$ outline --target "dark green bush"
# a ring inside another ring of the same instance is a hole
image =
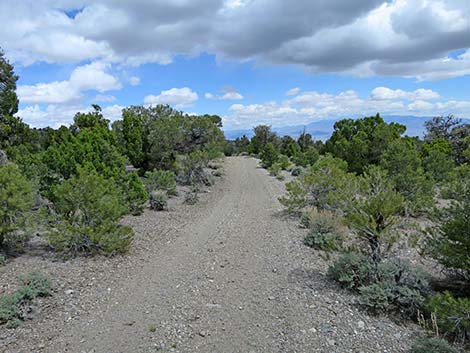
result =
[[[168,197],[166,192],[161,190],[155,190],[157,191],[152,191],[150,194],[150,208],[153,210],[160,211],[164,210],[167,206],[168,201]]]
[[[410,353],[460,353],[457,349],[453,347],[445,340],[439,338],[431,337],[424,337],[417,339],[413,344]]]
[[[279,155],[277,162],[282,170],[287,170],[289,168],[290,164],[289,158],[285,155]]]
[[[271,167],[273,164],[277,162],[279,153],[278,152],[272,143],[267,143],[266,145],[261,152],[260,157],[262,166],[267,169]]]
[[[52,189],[54,208],[58,217],[47,237],[51,246],[59,251],[75,254],[79,253],[102,252],[109,254],[126,251],[131,242],[133,235],[132,229],[119,225],[119,220],[128,210],[122,194],[112,179],[106,179],[97,173],[94,169],[80,168],[77,175],[57,186]]]
[[[23,227],[25,220],[25,216],[31,208],[33,204],[33,197],[32,186],[24,176],[20,172],[17,166],[13,164],[0,165],[0,249],[4,246],[12,246],[23,239],[17,231]]]
[[[172,171],[160,170],[156,170],[154,171],[149,171],[145,173],[145,183],[147,190],[149,193],[156,190],[161,190],[165,191],[169,195],[177,195],[176,184],[176,179],[174,174]]]
[[[470,339],[470,298],[459,298],[453,297],[450,293],[446,292],[446,293],[434,295],[429,297],[426,307],[428,312],[433,315],[435,322],[441,333],[449,337],[464,341]]]
[[[134,215],[138,215],[142,214],[143,210],[148,198],[148,195],[143,184],[137,174],[133,172],[128,174],[121,180],[119,180],[119,185],[123,190],[128,207],[130,213]]]
[[[280,174],[282,170],[281,165],[278,163],[273,163],[268,169],[268,171],[270,175],[275,177],[279,175],[281,175]]]

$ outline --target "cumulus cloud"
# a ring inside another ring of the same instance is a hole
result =
[[[147,95],[144,99],[144,104],[149,105],[163,104],[167,104],[172,105],[178,108],[182,108],[191,106],[195,102],[199,99],[198,94],[186,86],[182,88],[172,88],[168,90],[161,91],[160,95]]]
[[[301,89],[299,87],[295,87],[291,89],[290,89],[287,91],[285,93],[286,96],[293,96],[297,95],[300,91]]]
[[[140,85],[141,80],[140,79],[139,77],[135,76],[131,76],[128,81],[131,86],[136,86]]]
[[[45,0],[30,2],[5,0],[0,3],[0,21],[6,30],[0,31],[0,40],[11,59],[27,64],[42,60],[51,63],[73,62],[78,63],[84,60],[102,61],[136,66],[146,63],[168,64],[176,54],[195,55],[206,52],[233,59],[254,59],[261,62],[298,64],[313,72],[338,72],[359,75],[385,75],[414,77],[419,80],[440,79],[470,74],[470,53],[466,53],[455,57],[453,51],[470,48],[468,0],[392,0],[322,1],[300,0],[289,2],[282,0],[169,0],[157,1],[147,0],[127,1],[97,0],[92,2],[87,0]],[[70,10],[79,11],[75,16],[67,15]]]
[[[121,88],[120,82],[112,75],[106,71],[109,69],[109,64],[95,62],[87,65],[79,66],[72,71],[69,80],[63,81],[56,81],[49,83],[38,83],[34,85],[22,85],[18,86],[17,91],[19,98],[22,103],[46,103],[51,104],[68,103],[80,100],[83,96],[83,91],[94,90],[102,93],[111,90],[116,90]]]
[[[385,87],[379,87],[371,91],[369,97],[363,98],[354,90],[345,91],[335,95],[322,92],[308,91],[291,98],[279,102],[273,101],[255,104],[233,104],[230,108],[230,115],[224,117],[224,125],[227,129],[246,128],[261,124],[280,126],[306,124],[318,120],[342,118],[355,118],[370,115],[374,115],[378,112],[383,115],[399,115],[428,116],[452,114],[462,117],[470,117],[470,101],[458,101],[454,100],[440,101],[441,97],[438,93],[430,90],[420,89],[410,92],[390,89]]]
[[[210,93],[205,93],[204,97],[207,99],[212,100],[240,100],[244,99],[243,95],[238,92],[232,87],[224,87],[222,90],[222,94],[218,95]]]
[[[410,92],[399,89],[394,90],[386,87],[378,87],[371,91],[371,100],[392,100],[396,99],[417,100],[431,100],[440,98],[439,94],[429,89],[418,89],[414,91]]]

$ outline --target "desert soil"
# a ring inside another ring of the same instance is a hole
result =
[[[255,159],[243,157],[229,157],[224,162],[225,176],[194,206],[175,204],[166,212],[145,212],[142,216],[126,218],[125,222],[133,227],[138,236],[129,254],[112,258],[103,257],[56,260],[45,252],[31,251],[0,269],[0,292],[8,292],[14,289],[16,275],[35,269],[48,274],[54,281],[54,296],[37,301],[30,319],[17,329],[0,328],[0,351],[7,352],[235,352],[387,352],[391,353],[406,352],[417,329],[411,323],[405,326],[395,323],[390,318],[370,316],[357,307],[355,297],[340,288],[326,275],[329,262],[321,252],[313,251],[302,244],[304,233],[296,221],[285,216],[277,198],[284,193],[284,183],[268,176]]]

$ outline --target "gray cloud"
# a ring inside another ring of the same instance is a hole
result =
[[[12,0],[5,0],[0,3],[0,42],[14,60],[27,64],[37,61],[56,62],[80,62],[84,60],[100,60],[123,65],[138,65],[150,62],[169,63],[175,54],[194,55],[206,52],[233,59],[254,59],[260,62],[301,65],[314,72],[342,72],[360,75],[394,75],[416,77],[420,79],[435,79],[459,76],[470,72],[470,60],[465,57],[446,58],[454,50],[470,48],[470,7],[467,0],[396,0],[392,1],[376,0],[298,0],[294,1],[276,0],[138,0],[134,1],[120,0],[41,0],[25,3]],[[68,17],[65,11],[80,9],[75,16]],[[446,65],[439,65],[437,60],[449,59]]]

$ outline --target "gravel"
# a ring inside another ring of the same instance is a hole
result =
[[[299,228],[296,222],[285,216],[277,199],[284,193],[284,183],[268,176],[255,159],[242,157],[230,157],[225,160],[225,175],[193,206],[182,204],[182,197],[171,202],[168,211],[159,212],[147,211],[141,216],[126,218],[124,222],[133,227],[137,235],[129,254],[113,258],[97,257],[59,261],[46,250],[31,250],[0,269],[0,292],[5,293],[15,289],[17,275],[38,269],[52,278],[55,286],[53,297],[39,300],[33,309],[33,320],[25,322],[19,329],[10,330],[0,325],[0,350],[4,352],[311,352],[397,353],[407,351],[418,327],[412,324],[400,325],[385,317],[373,317],[358,309],[355,296],[340,288],[326,276],[329,261],[301,243],[305,230]]]

